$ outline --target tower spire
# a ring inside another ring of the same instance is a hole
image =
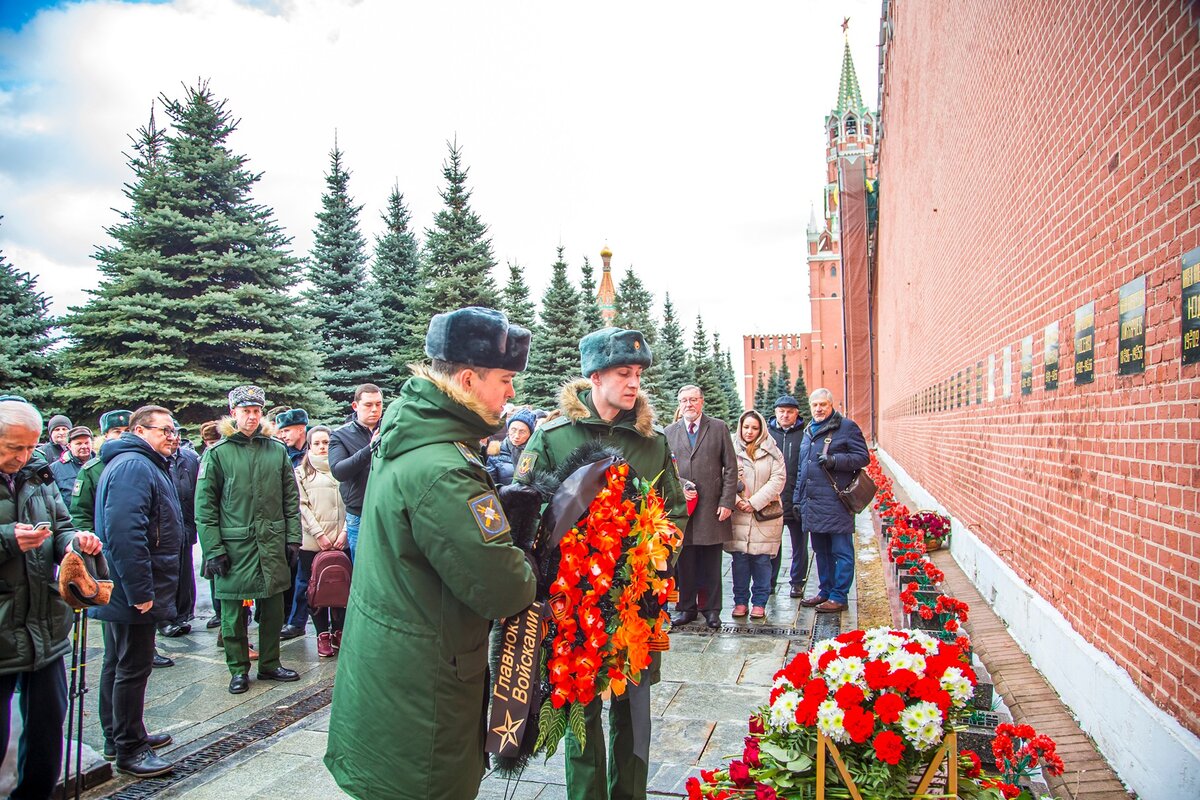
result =
[[[855,69],[848,38],[849,17],[845,17],[842,26],[844,37],[844,45],[843,62],[840,77],[837,101],[834,114],[839,117],[843,116],[850,111],[861,113],[867,110],[862,100],[861,92]]]

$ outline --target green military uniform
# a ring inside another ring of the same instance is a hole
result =
[[[94,531],[94,507],[96,491],[105,465],[97,455],[89,460],[81,469],[76,478],[75,484],[70,499],[70,514],[76,529],[83,531]]]
[[[279,668],[279,635],[284,619],[283,595],[291,583],[286,544],[302,542],[297,483],[285,445],[272,437],[273,430],[265,422],[250,438],[237,430],[234,420],[228,417],[219,423],[223,438],[203,453],[196,489],[195,514],[198,536],[206,561],[225,555],[230,559],[229,572],[214,579],[216,598],[225,601],[255,600],[258,609],[260,629],[259,673]],[[248,636],[241,602],[223,602],[221,608],[221,631],[227,663],[232,675],[247,674],[250,666]]]
[[[683,530],[687,520],[686,503],[666,438],[661,428],[654,424],[654,412],[647,397],[640,393],[633,409],[619,414],[610,424],[599,417],[592,402],[590,380],[579,380],[565,386],[560,397],[561,416],[538,427],[528,443],[516,468],[515,481],[527,483],[535,470],[552,472],[582,444],[595,440],[620,450],[640,479],[652,480],[661,475],[657,487],[671,521]],[[568,731],[566,770],[569,796],[572,800],[645,797],[648,765],[634,754],[630,703],[616,698],[610,704],[610,733],[611,767],[607,768],[601,717],[603,701],[597,697],[586,709],[587,747],[581,749],[575,737]],[[650,683],[658,682],[661,653],[655,652],[649,672]]]
[[[508,524],[485,467],[476,454],[477,442],[500,429],[494,416],[439,375],[418,369],[386,412],[367,488],[329,730],[326,764],[343,790],[358,798],[474,798],[485,768],[484,741],[485,726],[489,621],[513,615],[526,608],[535,598],[536,579],[522,552],[512,544]]]

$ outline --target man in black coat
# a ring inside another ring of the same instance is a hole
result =
[[[330,472],[339,483],[339,490],[347,511],[346,526],[349,552],[352,562],[355,555],[364,498],[371,465],[371,445],[378,438],[379,424],[383,414],[383,397],[381,389],[376,385],[368,383],[356,387],[352,406],[354,417],[331,434],[329,454]]]
[[[790,538],[792,552],[789,571],[790,597],[802,598],[809,565],[808,556],[808,536],[795,512],[795,508],[790,501],[793,496],[797,477],[801,445],[805,428],[805,420],[800,419],[798,401],[792,395],[783,395],[777,399],[775,406],[775,417],[768,421],[768,431],[783,454],[786,472],[786,481],[782,494],[785,512],[783,520]],[[772,591],[777,584],[782,562],[782,548],[772,560]]]
[[[170,474],[168,459],[175,449],[177,432],[169,410],[156,406],[143,406],[132,414],[129,431],[103,448],[104,469],[98,486],[95,507],[95,529],[108,554],[114,586],[109,604],[92,609],[89,614],[104,621],[105,654],[101,676],[99,707],[107,757],[114,758],[119,772],[143,778],[165,774],[174,768],[153,751],[172,742],[169,734],[148,735],[143,720],[145,694],[154,656],[155,624],[175,618],[181,544],[185,534],[177,491]]]
[[[58,460],[50,464],[54,479],[65,502],[69,504],[78,474],[92,456],[92,431],[84,425],[70,429],[67,448],[63,451]]]
[[[869,454],[862,432],[857,424],[833,410],[832,393],[821,387],[809,396],[813,419],[806,429],[802,440],[798,474],[793,499],[793,515],[800,519],[811,540],[816,561],[820,585],[818,593],[802,600],[801,604],[823,612],[840,612],[846,610],[849,590],[854,578],[854,517],[841,501],[833,484],[843,490],[858,471],[869,463]]]
[[[173,619],[159,625],[159,630],[165,637],[176,637],[185,635],[191,632],[190,621],[195,613],[196,587],[193,550],[198,540],[195,518],[195,496],[200,460],[195,450],[183,444],[184,438],[180,435],[174,438],[172,452],[168,459],[171,477],[175,485],[180,505],[183,528],[180,552],[178,587],[176,597],[176,614]]]

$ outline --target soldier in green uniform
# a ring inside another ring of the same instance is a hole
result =
[[[582,374],[589,377],[564,385],[560,398],[561,416],[538,427],[517,464],[515,481],[528,484],[535,470],[553,471],[583,444],[597,440],[620,451],[638,476],[649,481],[659,477],[658,488],[671,521],[682,530],[687,520],[686,502],[663,429],[654,424],[654,411],[647,396],[640,391],[641,372],[652,365],[652,354],[640,331],[608,328],[586,335],[580,342]],[[637,703],[625,697],[611,701],[609,712],[611,762],[607,762],[601,716],[603,701],[598,697],[586,708],[586,747],[581,749],[575,737],[568,731],[566,774],[570,800],[602,800],[646,797],[648,765],[635,743],[635,728],[641,728],[643,747],[649,738],[648,699]],[[660,653],[654,653],[645,688],[659,680]]]
[[[218,423],[223,438],[204,451],[196,484],[195,515],[198,537],[205,557],[205,574],[213,576],[217,597],[221,602],[221,634],[231,678],[228,689],[233,694],[245,693],[249,687],[250,653],[246,618],[240,600],[253,598],[260,616],[260,657],[256,676],[261,680],[289,682],[299,680],[299,673],[280,665],[280,633],[284,620],[283,594],[291,585],[291,565],[298,561],[301,539],[298,486],[285,445],[274,437],[274,428],[262,418],[266,395],[258,386],[240,386],[229,392],[230,415]]]
[[[355,798],[475,798],[485,769],[488,637],[491,620],[514,615],[528,607],[535,597],[536,578],[522,551],[513,545],[508,521],[477,449],[480,439],[500,431],[503,406],[514,395],[512,379],[527,363],[530,333],[491,309],[473,307],[437,315],[430,322],[425,345],[433,364],[417,368],[383,418],[366,491],[353,579],[333,701],[325,763],[341,788]]]
[[[80,530],[92,531],[94,527],[94,506],[96,490],[105,465],[98,451],[82,468],[76,480],[69,503],[71,517],[76,528]],[[106,442],[119,438],[121,434],[127,431],[132,411],[117,409],[102,414],[99,419],[100,431]]]

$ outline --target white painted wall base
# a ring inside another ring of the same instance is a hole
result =
[[[1200,739],[1182,726],[1177,720],[1150,702],[1126,673],[1106,654],[1084,640],[1058,611],[1033,590],[880,447],[876,455],[893,472],[898,483],[920,508],[933,508],[949,515],[952,521],[951,555],[1009,628],[1009,632],[1057,692],[1125,784],[1142,800],[1180,800],[1200,798]]]

